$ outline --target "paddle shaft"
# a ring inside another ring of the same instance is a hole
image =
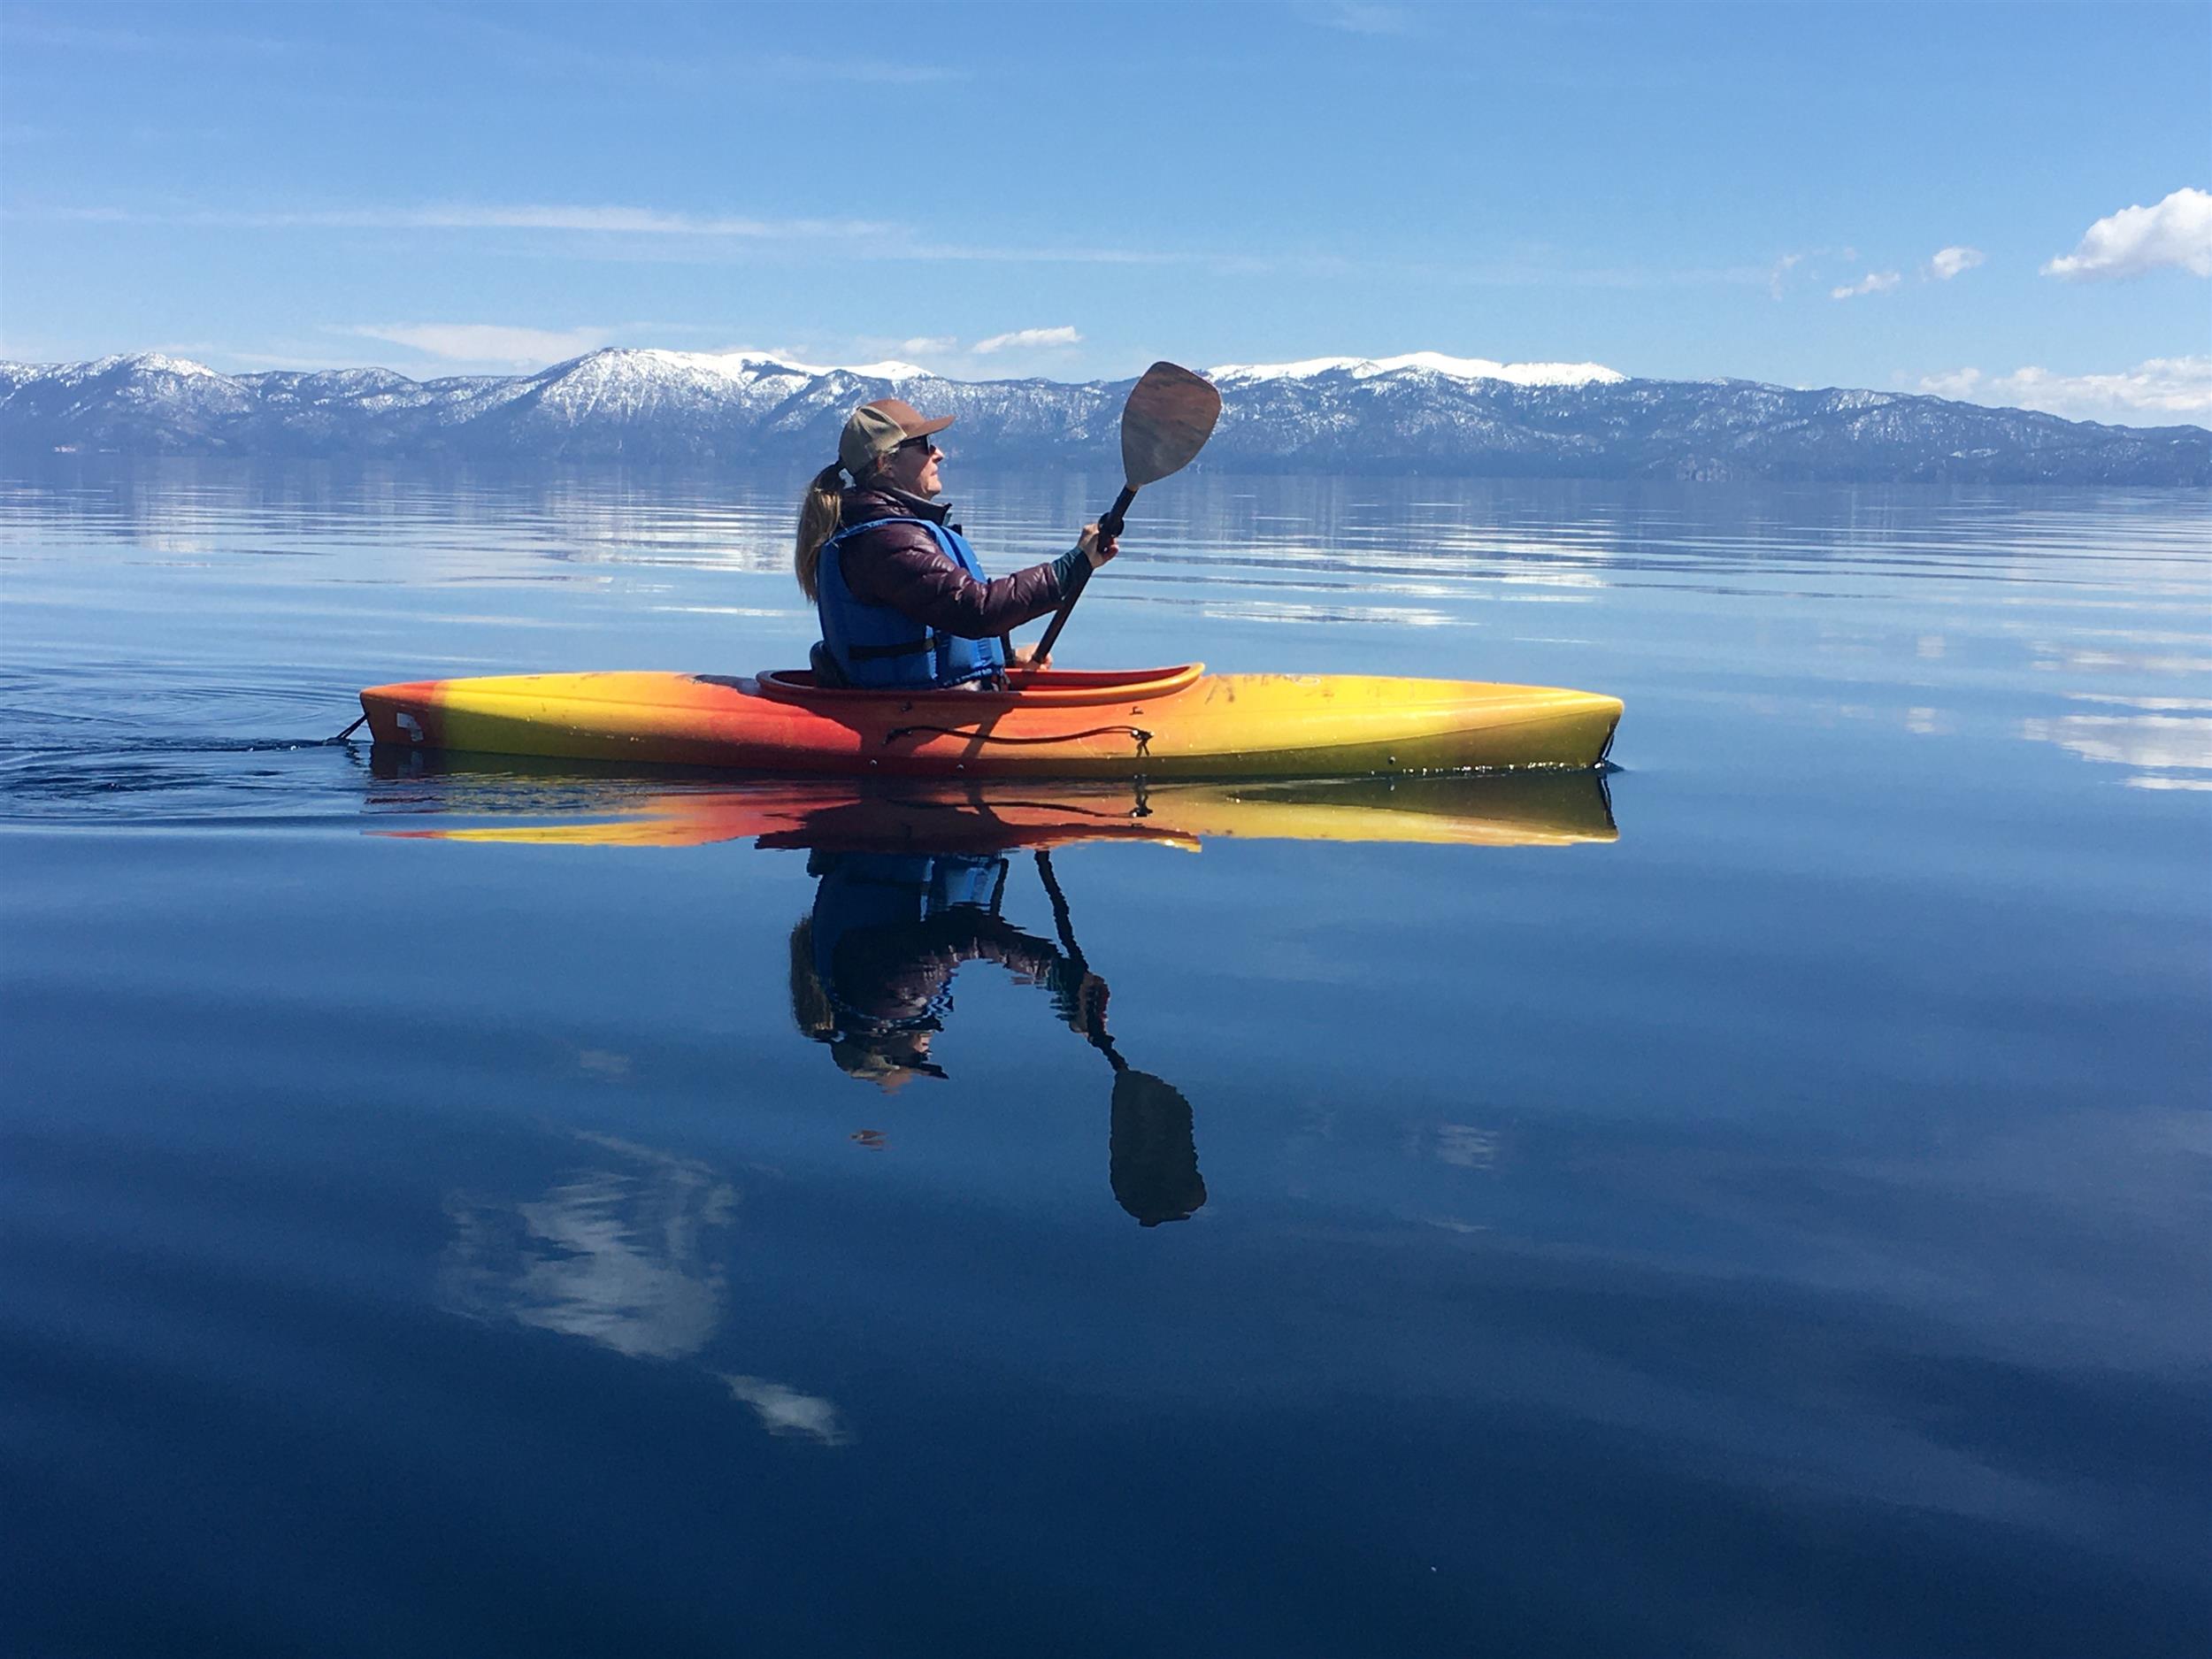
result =
[[[1051,903],[1056,929],[1065,953],[1079,972],[1087,975],[1091,970],[1073,934],[1069,906],[1054,872],[1048,851],[1041,848],[1034,854],[1036,866]],[[1128,1063],[1118,1053],[1111,1037],[1104,1031],[1102,1019],[1093,1017],[1087,1034],[1094,1046],[1101,1048],[1118,1075],[1126,1070]]]
[[[1094,568],[1087,560],[1075,571],[1073,583],[1035,650],[1035,658],[1048,657],[1088,581]],[[1138,494],[1135,486],[1125,484],[1112,508],[1098,521],[1100,540],[1118,537],[1125,523],[1125,514]]]

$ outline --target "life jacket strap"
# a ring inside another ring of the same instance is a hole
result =
[[[932,635],[882,645],[848,645],[847,656],[856,660],[878,660],[908,656],[934,650],[935,636]]]

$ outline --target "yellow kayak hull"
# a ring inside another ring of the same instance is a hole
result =
[[[1307,778],[1528,767],[1592,768],[1602,761],[1624,708],[1618,698],[1570,689],[1479,682],[1348,675],[1205,674],[1201,664],[1134,672],[1021,673],[998,691],[871,692],[816,688],[806,673],[767,672],[748,679],[654,672],[546,674],[396,683],[364,690],[361,701],[374,740],[396,746],[516,756],[813,774],[1122,780]]]

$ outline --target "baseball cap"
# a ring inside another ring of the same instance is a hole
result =
[[[955,423],[955,416],[927,419],[903,400],[887,398],[872,402],[856,410],[843,427],[839,448],[840,464],[856,479],[862,476],[902,442],[941,432]]]

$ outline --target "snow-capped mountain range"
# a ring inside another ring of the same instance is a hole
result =
[[[60,452],[768,464],[817,467],[833,457],[841,424],[858,403],[889,395],[959,419],[949,444],[963,462],[1110,470],[1118,465],[1118,415],[1131,382],[958,381],[897,361],[827,368],[759,356],[608,348],[523,377],[464,376],[419,381],[382,368],[226,375],[188,360],[144,353],[53,366],[0,362],[0,459],[16,466]],[[1225,396],[1222,422],[1201,464],[1216,469],[1555,477],[2168,484],[2212,484],[2212,433],[2201,427],[2122,428],[1910,395],[1849,389],[1799,390],[1740,380],[1680,381],[1630,378],[1598,364],[1509,364],[1421,352],[1382,359],[1322,357],[1277,365],[1222,365],[1209,372]]]
[[[1221,385],[1282,380],[1310,380],[1338,371],[1357,380],[1409,371],[1422,371],[1447,380],[1467,381],[1494,380],[1525,386],[1580,386],[1594,382],[1617,383],[1628,378],[1618,372],[1594,363],[1570,364],[1545,363],[1505,364],[1486,359],[1458,358],[1435,352],[1418,352],[1385,359],[1320,357],[1279,365],[1222,365],[1207,372],[1208,378]]]

